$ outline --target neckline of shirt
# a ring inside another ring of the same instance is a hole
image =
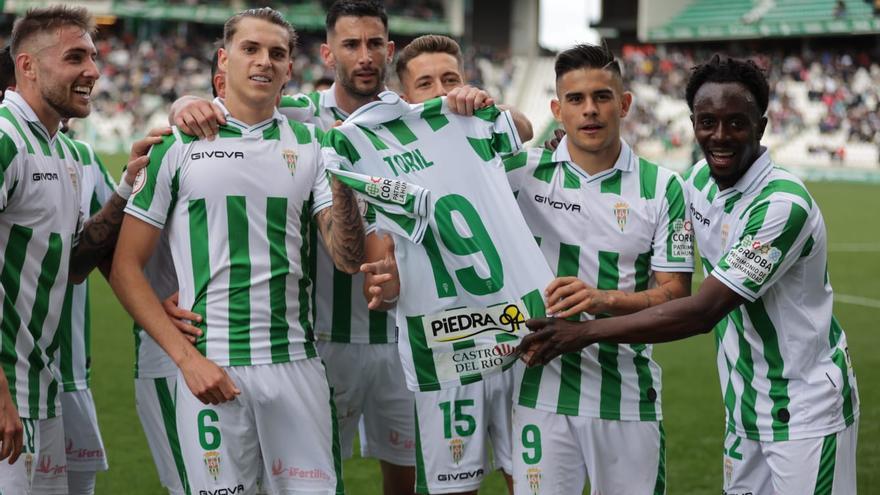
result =
[[[242,134],[253,134],[260,133],[273,122],[286,122],[287,119],[278,111],[277,107],[273,109],[273,114],[270,118],[252,125],[249,125],[231,116],[229,111],[220,97],[215,97],[214,102],[222,111],[227,121],[227,124],[231,124],[242,131]]]
[[[589,174],[578,165],[572,161],[570,153],[567,146],[567,136],[563,136],[552,156],[553,162],[561,162],[567,164],[571,170],[584,178],[589,183],[603,179],[619,170],[622,172],[629,172],[634,170],[634,163],[635,155],[629,145],[621,138],[621,150],[617,159],[612,167],[608,169],[592,175]]]

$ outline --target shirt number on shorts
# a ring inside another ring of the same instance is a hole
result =
[[[521,439],[524,449],[531,450],[531,453],[524,451],[522,454],[523,461],[528,465],[533,465],[539,463],[542,457],[541,440],[541,436],[539,428],[533,424],[528,424],[523,427],[522,432]]]
[[[198,428],[199,440],[201,447],[205,450],[217,450],[221,443],[221,438],[219,429],[208,422],[215,423],[219,422],[219,417],[216,411],[210,409],[206,409],[198,412]]]
[[[439,406],[443,412],[444,418],[444,435],[447,440],[452,438],[453,423],[457,435],[462,437],[471,435],[476,431],[477,425],[476,419],[472,415],[468,414],[462,410],[466,407],[473,407],[475,403],[472,399],[465,400],[441,402]]]

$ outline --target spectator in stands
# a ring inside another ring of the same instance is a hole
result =
[[[1,104],[4,98],[4,93],[6,89],[15,85],[14,63],[10,53],[10,47],[6,45],[0,52],[0,102]]]

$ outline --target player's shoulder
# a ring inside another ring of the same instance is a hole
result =
[[[298,145],[305,145],[317,143],[320,146],[325,133],[313,123],[300,121],[296,119],[292,119],[288,117],[286,123],[293,133]]]
[[[15,118],[8,109],[0,105],[0,111],[5,110],[7,111],[0,114],[0,146],[0,150],[5,155],[14,154],[19,152],[24,153],[28,150],[27,142],[17,125]],[[2,115],[8,112],[9,115]]]
[[[307,94],[301,93],[294,95],[283,95],[280,100],[278,107],[279,112],[283,114],[286,118],[301,122],[311,122],[318,114],[318,107],[314,100]]]
[[[804,183],[796,175],[785,169],[774,165],[764,181],[760,185],[758,189],[757,195],[752,202],[751,207],[755,207],[762,202],[779,203],[794,203],[798,204],[807,211],[811,211],[815,204],[815,202]]]

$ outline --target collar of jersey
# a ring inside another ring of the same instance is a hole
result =
[[[773,166],[768,148],[764,148],[762,154],[752,164],[747,171],[733,186],[718,193],[716,199],[726,197],[736,192],[740,192],[744,195],[748,194],[761,184],[766,177],[772,170]]]
[[[365,104],[349,116],[345,123],[352,123],[367,127],[385,123],[397,119],[411,111],[412,107],[401,98],[397,93],[385,90],[378,95],[378,100]]]
[[[4,103],[8,105],[12,110],[16,114],[23,119],[32,124],[31,128],[39,130],[48,142],[52,142],[57,135],[50,137],[48,131],[44,125],[39,119],[33,110],[20,94],[12,90],[6,90],[4,93]]]
[[[228,125],[231,125],[242,130],[243,134],[247,133],[249,134],[260,133],[272,123],[276,121],[283,124],[287,119],[278,111],[277,107],[274,109],[272,117],[268,119],[253,125],[248,125],[243,122],[233,118],[220,97],[216,97],[214,100],[214,104],[218,106],[223,113]]]
[[[620,140],[621,144],[621,150],[617,160],[612,168],[593,175],[589,175],[579,166],[571,160],[571,156],[567,146],[567,136],[563,136],[552,156],[553,162],[560,162],[569,164],[570,169],[584,178],[589,182],[604,178],[617,170],[624,172],[629,172],[633,170],[636,157],[629,145],[622,139]]]
[[[321,92],[320,102],[320,106],[329,110],[332,112],[334,118],[338,120],[346,120],[349,116],[345,111],[338,107],[337,101],[335,97],[336,83],[334,82],[328,89]]]

